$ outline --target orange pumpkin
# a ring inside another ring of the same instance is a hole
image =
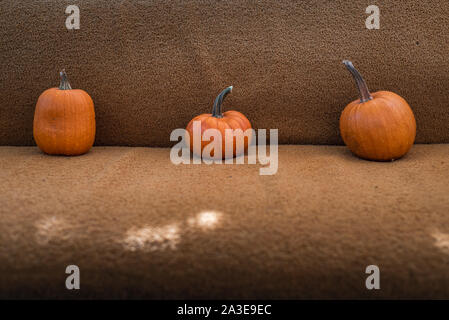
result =
[[[85,91],[78,89],[72,89],[68,81],[65,70],[59,73],[61,78],[59,88],[50,88],[43,92],[38,99],[35,110],[33,132],[36,143],[43,152],[54,155],[79,155],[88,152],[94,143],[96,130],[94,106],[92,99]]]
[[[341,115],[340,120],[340,132],[344,142],[353,153],[362,158],[370,160],[385,161],[397,159],[406,154],[414,143],[416,132],[416,123],[414,115],[408,103],[401,97],[393,92],[385,91],[381,91],[371,94],[363,78],[350,61],[345,60],[343,62],[354,78],[360,94],[360,99],[352,102],[346,106]]]
[[[208,155],[215,159],[223,159],[227,157],[226,150],[232,150],[232,157],[242,154],[247,150],[248,146],[251,142],[252,135],[248,134],[245,135],[245,131],[252,128],[249,120],[241,113],[237,111],[230,111],[222,112],[222,104],[226,96],[231,92],[233,87],[231,86],[222,91],[216,98],[212,109],[212,113],[202,114],[192,119],[187,126],[188,137],[186,139],[192,152],[198,156],[201,156],[205,147],[214,141],[215,137],[210,137],[210,140],[204,139],[203,135],[207,129],[216,129],[220,133],[221,139],[221,153],[217,152],[214,148]],[[198,124],[200,136],[195,136],[194,127],[195,121]],[[200,139],[200,143],[194,143],[194,139]],[[238,143],[239,140],[244,143]]]

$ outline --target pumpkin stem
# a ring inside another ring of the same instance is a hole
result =
[[[65,71],[65,69],[63,69],[60,73],[60,82],[59,89],[62,90],[71,90],[72,88],[68,80],[67,75]]]
[[[369,91],[365,81],[362,76],[358,71],[353,65],[351,61],[345,60],[343,62],[348,70],[350,71],[355,81],[359,91],[361,103],[363,103],[372,99],[373,99]]]
[[[222,118],[223,116],[221,107],[224,99],[228,93],[232,92],[233,86],[229,86],[220,93],[215,99],[212,111],[212,116],[218,118]]]

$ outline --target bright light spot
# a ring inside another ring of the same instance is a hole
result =
[[[180,240],[179,227],[173,224],[160,227],[153,227],[149,226],[141,228],[136,230],[135,228],[128,230],[127,235],[123,242],[125,249],[132,251],[140,250],[145,251],[153,251],[169,249],[175,250]]]
[[[200,212],[196,217],[188,219],[188,224],[191,226],[196,226],[205,230],[207,229],[211,229],[215,228],[221,216],[221,213],[214,211],[202,211],[204,212]]]
[[[449,254],[449,234],[445,233],[437,232],[435,232],[431,235],[434,237],[435,241],[435,246],[437,247],[447,254]]]
[[[54,216],[48,216],[50,217],[45,217],[39,220],[35,224],[36,229],[37,227],[36,238],[37,242],[42,245],[45,245],[52,240],[55,239],[61,240],[68,239],[70,236],[67,231],[68,224],[66,223],[64,219]]]
[[[151,252],[155,251],[172,250],[176,249],[181,241],[184,230],[185,223],[181,223],[177,224],[172,224],[158,227],[146,226],[138,229],[134,227],[128,230],[125,237],[121,242],[125,249],[131,251],[144,251]],[[197,228],[204,230],[209,230],[215,228],[219,221],[222,214],[215,211],[204,211],[197,214],[197,215],[186,220],[186,224],[190,227]]]

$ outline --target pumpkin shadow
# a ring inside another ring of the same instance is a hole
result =
[[[59,154],[50,154],[43,151],[37,146],[36,147],[33,152],[33,153],[37,155],[41,155],[50,157],[69,158],[76,158],[84,156],[88,156],[93,153],[95,152],[93,148],[84,153],[71,155]]]
[[[341,159],[345,161],[357,162],[358,163],[364,162],[371,163],[380,163],[378,164],[395,162],[401,160],[405,160],[410,157],[409,156],[411,152],[409,152],[402,156],[401,157],[390,160],[374,160],[361,157],[352,152],[349,148],[345,147],[341,147],[343,148],[338,148],[335,152],[338,156]]]
[[[334,155],[341,159],[345,161],[358,162],[358,163],[366,161],[369,161],[359,157],[350,151],[349,148],[345,147],[341,147],[334,150],[332,151]]]

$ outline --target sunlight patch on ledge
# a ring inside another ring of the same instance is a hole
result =
[[[71,236],[67,232],[67,227],[69,226],[65,220],[61,218],[54,216],[48,216],[39,220],[34,224],[37,230],[36,235],[36,239],[37,243],[41,245],[47,245],[50,241],[55,239],[60,240],[66,240]]]
[[[434,232],[432,235],[432,236],[435,240],[435,246],[444,252],[444,253],[449,254],[449,235],[448,233]]]
[[[221,213],[220,213],[216,211],[202,211],[194,217],[188,219],[188,225],[192,227],[197,227],[204,230],[214,229],[218,223],[221,217]]]
[[[162,227],[157,227],[147,226],[139,229],[133,228],[127,231],[125,239],[123,240],[123,244],[126,250],[133,251],[162,251],[168,249],[172,250],[176,249],[180,241],[180,234],[178,226],[174,224],[170,224]]]
[[[199,229],[203,231],[212,230],[216,228],[222,217],[222,213],[211,210],[205,210],[207,211],[202,211],[195,216],[181,222],[156,227],[154,226],[147,225],[140,228],[133,227],[126,232],[125,236],[120,242],[126,251],[140,251],[151,252],[177,249],[187,229],[192,228],[195,230]]]

